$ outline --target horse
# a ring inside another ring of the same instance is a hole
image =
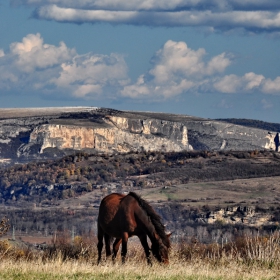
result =
[[[113,251],[112,260],[114,262],[121,243],[122,243],[122,248],[121,253],[122,263],[125,263],[127,251],[127,246],[128,238],[137,235],[144,249],[147,261],[149,265],[152,265],[150,253],[150,249],[148,244],[147,237],[148,236],[151,242],[151,252],[160,263],[169,264],[168,253],[171,246],[170,239],[170,234],[165,234],[165,227],[162,223],[160,217],[149,204],[149,203],[133,192],[129,192],[127,195],[116,193],[110,194],[102,199],[99,210],[98,219],[98,242],[97,246],[98,250],[98,265],[101,260],[101,254],[103,246],[103,237],[105,241],[106,257],[110,257],[111,253],[110,243],[112,238],[116,238],[113,244]]]

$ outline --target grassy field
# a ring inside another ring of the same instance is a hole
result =
[[[89,248],[91,245],[83,243],[65,246],[57,245],[52,252],[25,250],[18,248],[11,247],[8,242],[2,241],[0,248],[0,279],[6,280],[10,279],[27,280],[48,280],[65,279],[76,280],[97,279],[95,280],[108,279],[116,280],[125,279],[140,279],[153,280],[166,279],[219,280],[264,279],[280,279],[280,239],[278,233],[267,237],[243,238],[235,241],[235,243],[225,245],[213,244],[182,243],[174,245],[170,253],[170,263],[168,266],[159,264],[155,261],[151,267],[147,265],[139,244],[130,244],[128,260],[123,266],[119,257],[114,265],[111,260],[103,261],[101,265],[96,266],[96,247]],[[73,246],[79,248],[78,255],[73,255]]]
[[[239,179],[234,180],[218,181],[191,183],[173,186],[142,189],[139,193],[146,199],[152,202],[159,201],[163,202],[170,201],[180,201],[181,204],[198,207],[206,204],[210,206],[218,206],[225,207],[229,205],[229,200],[231,204],[242,205],[251,205],[258,204],[264,207],[274,206],[278,203],[280,196],[280,177],[265,177],[263,178]]]
[[[58,259],[46,262],[38,261],[3,261],[0,265],[0,278],[4,280],[8,279],[29,280],[37,280],[42,279],[46,280],[67,279],[79,280],[92,279],[110,279],[114,280],[125,279],[145,279],[149,280],[162,279],[210,279],[216,280],[221,279],[280,279],[280,273],[278,269],[272,269],[261,267],[257,265],[249,265],[240,264],[234,261],[230,262],[226,261],[224,264],[220,264],[216,266],[199,260],[193,261],[171,261],[170,265],[164,266],[154,264],[151,268],[144,263],[129,261],[124,265],[118,264],[114,265],[109,262],[100,266],[93,265],[89,263],[82,263],[78,261],[69,261],[63,262]]]

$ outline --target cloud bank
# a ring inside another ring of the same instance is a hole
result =
[[[77,53],[75,49],[70,49],[62,42],[57,46],[44,44],[43,39],[39,33],[37,34],[30,34],[23,38],[21,42],[15,42],[10,45],[9,53],[5,54],[0,48],[0,89],[8,91],[15,90],[22,92],[34,91],[53,94],[59,93],[82,98],[89,97],[93,98],[101,95],[105,95],[109,92],[117,90],[127,83],[127,66],[124,60],[123,56],[117,54],[105,55],[101,55],[90,53],[81,55]]]
[[[180,0],[164,0],[160,1],[150,0],[146,0],[142,1],[138,0],[131,1],[119,0],[82,0],[78,1],[70,0],[10,0],[13,5],[23,5],[35,7],[33,16],[39,19],[52,20],[60,22],[85,23],[93,23],[104,22],[114,24],[124,24],[173,27],[185,26],[200,27],[205,27],[209,30],[216,31],[227,31],[235,29],[241,29],[250,32],[280,32],[280,2],[277,0],[193,0],[188,1]]]
[[[151,67],[147,72],[140,75],[135,83],[130,82],[127,65],[123,56],[119,54],[104,55],[91,53],[83,54],[78,54],[75,49],[68,48],[64,42],[60,42],[58,46],[46,44],[40,34],[29,34],[20,41],[11,43],[9,49],[6,53],[0,48],[0,92],[6,93],[13,92],[25,93],[30,92],[37,94],[61,95],[81,99],[109,98],[114,99],[123,97],[147,101],[163,101],[183,94],[204,93],[210,94],[214,92],[225,94],[251,94],[255,92],[280,95],[280,76],[273,80],[265,77],[261,74],[250,72],[240,76],[233,74],[225,75],[224,73],[232,63],[233,55],[225,52],[207,59],[206,50],[202,48],[193,50],[184,42],[167,41],[154,55],[151,61]]]
[[[222,53],[213,57],[208,61],[205,60],[206,51],[202,48],[195,51],[189,48],[185,42],[175,42],[170,40],[166,42],[162,49],[157,52],[153,59],[153,67],[147,73],[140,76],[135,84],[125,86],[122,91],[122,95],[134,98],[143,98],[148,97],[156,100],[172,98],[174,96],[186,93],[205,93],[218,92],[226,94],[261,92],[265,94],[280,94],[280,77],[277,77],[275,80],[267,79],[262,75],[251,72],[247,73],[240,77],[234,74],[227,75],[223,75],[227,67],[231,65],[232,54]]]

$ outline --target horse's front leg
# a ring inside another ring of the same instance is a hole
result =
[[[122,241],[122,239],[120,238],[116,238],[113,244],[113,254],[112,258],[113,262],[114,262],[118,252],[120,245]]]
[[[152,265],[150,253],[150,249],[148,245],[147,238],[147,236],[146,235],[142,235],[140,236],[139,237],[140,241],[144,249],[147,261],[149,265]]]
[[[124,232],[122,236],[122,249],[121,253],[122,259],[122,263],[124,264],[126,259],[127,249],[127,244],[129,236],[127,232]]]

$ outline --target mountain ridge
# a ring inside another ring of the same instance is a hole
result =
[[[228,121],[213,120],[185,115],[151,112],[123,111],[108,108],[86,107],[48,107],[44,108],[0,109],[0,164],[31,161],[64,156],[79,151],[94,153],[103,153],[147,151],[163,151],[204,150],[234,150],[275,149],[274,139],[276,132],[269,131],[265,128],[279,129],[277,125],[267,124],[263,129],[233,123],[232,118]]]

